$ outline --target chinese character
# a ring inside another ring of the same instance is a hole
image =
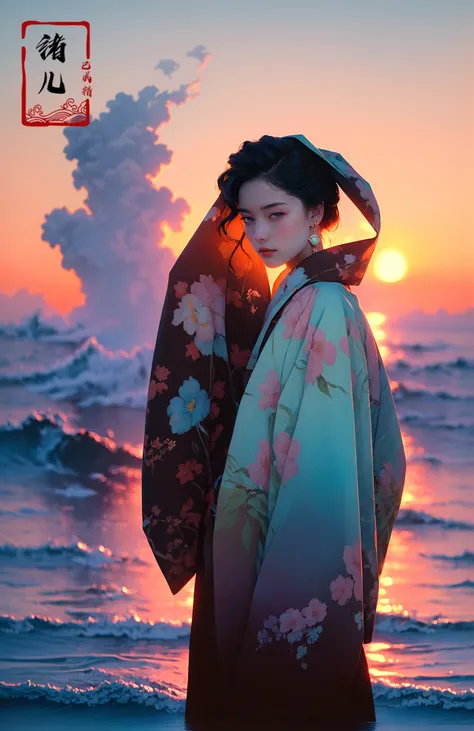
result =
[[[53,60],[58,60],[63,63],[65,62],[65,48],[66,44],[63,37],[56,33],[54,39],[51,40],[51,38],[48,34],[44,34],[43,37],[36,47],[40,52],[40,57],[44,60],[50,55],[52,55]]]
[[[47,88],[47,91],[54,94],[64,94],[66,92],[64,83],[62,79],[62,73],[60,76],[60,84],[57,88],[53,86],[53,82],[54,72],[50,71],[49,73],[50,75]],[[46,82],[47,74],[45,70],[44,75],[44,79],[42,87],[38,93],[42,91]]]

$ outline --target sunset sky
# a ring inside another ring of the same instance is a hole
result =
[[[118,94],[136,95],[150,84],[170,93],[195,81],[182,104],[169,104],[170,118],[156,128],[157,141],[168,146],[173,158],[153,184],[170,189],[172,199],[184,199],[191,211],[182,216],[182,229],[162,218],[163,242],[178,255],[217,196],[217,176],[225,169],[228,156],[244,141],[264,135],[304,134],[314,145],[341,153],[370,183],[380,206],[382,226],[376,253],[361,287],[354,289],[366,309],[401,314],[413,309],[460,311],[474,306],[474,228],[472,172],[474,168],[474,53],[473,49],[474,3],[470,0],[400,0],[396,2],[372,0],[309,3],[305,0],[226,3],[221,1],[186,2],[88,0],[65,7],[63,2],[19,0],[2,9],[2,94],[3,244],[0,256],[0,321],[8,320],[20,310],[28,313],[40,302],[65,315],[84,301],[79,275],[63,267],[61,250],[41,238],[44,216],[64,206],[70,213],[81,208],[88,192],[74,188],[72,174],[78,163],[66,159],[64,128],[27,128],[21,125],[21,23],[26,20],[87,20],[91,23],[92,117],[97,118]],[[335,243],[362,236],[365,221],[341,192],[341,226]],[[397,262],[380,267],[376,257],[390,248],[406,260],[406,273],[396,282],[382,282],[376,272],[389,272]],[[180,67],[169,76],[156,66],[163,59],[173,59]],[[13,307],[17,291],[25,291]]]

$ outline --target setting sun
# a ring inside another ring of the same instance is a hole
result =
[[[394,282],[400,280],[405,276],[407,269],[407,262],[403,254],[397,250],[393,249],[385,249],[376,256],[374,261],[375,273],[378,279],[387,282]]]

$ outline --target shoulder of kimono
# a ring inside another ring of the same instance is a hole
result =
[[[339,282],[319,281],[310,285],[317,293],[314,303],[314,308],[318,309],[327,307],[346,311],[348,307],[352,310],[359,309],[359,305],[357,297],[347,290],[345,286]]]
[[[316,306],[332,307],[343,310],[346,315],[359,322],[365,317],[357,295],[353,291],[349,291],[342,283],[324,281],[322,282],[316,282],[311,286],[319,292],[314,304]]]
[[[317,293],[312,306],[312,313],[311,318],[320,321],[326,318],[330,318],[332,324],[339,323],[345,327],[347,326],[347,321],[351,320],[360,332],[360,336],[365,340],[366,335],[367,325],[363,311],[360,306],[357,296],[346,288],[342,283],[335,282],[321,281],[306,286],[313,288]]]

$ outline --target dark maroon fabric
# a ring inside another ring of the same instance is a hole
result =
[[[334,731],[358,729],[360,724],[373,723],[376,719],[372,687],[364,648],[361,644],[359,663],[354,681],[352,697],[339,697],[337,686],[332,696],[328,694],[325,708],[315,707],[311,698],[300,695],[294,698],[277,694],[272,689],[272,678],[267,678],[267,690],[256,695],[245,679],[230,676],[226,668],[219,668],[214,623],[212,552],[213,522],[210,516],[202,522],[198,547],[198,567],[196,576],[189,655],[187,698],[185,716],[188,731],[212,731],[225,728],[225,731],[252,731],[254,722],[256,731],[262,731],[266,722],[273,731],[293,729],[300,731],[322,729]]]
[[[218,214],[224,209],[224,202],[219,197],[170,271],[167,289],[161,315],[151,369],[145,424],[142,469],[142,504],[143,528],[157,562],[173,594],[177,594],[195,574],[198,533],[203,516],[215,506],[215,481],[222,476],[239,403],[244,391],[243,375],[250,355],[260,332],[271,295],[267,272],[262,260],[248,242],[243,242],[244,250],[238,248],[230,260],[235,244],[225,241],[218,233],[216,223]],[[187,332],[182,324],[173,324],[173,318],[185,296],[194,292],[203,295],[218,292],[224,315],[224,328],[221,317],[213,317],[212,329],[221,326],[228,353],[228,361],[215,353],[205,354],[200,351],[194,335]],[[199,424],[182,433],[172,432],[168,410],[171,400],[177,397],[182,384],[191,378],[208,396],[212,410]]]

